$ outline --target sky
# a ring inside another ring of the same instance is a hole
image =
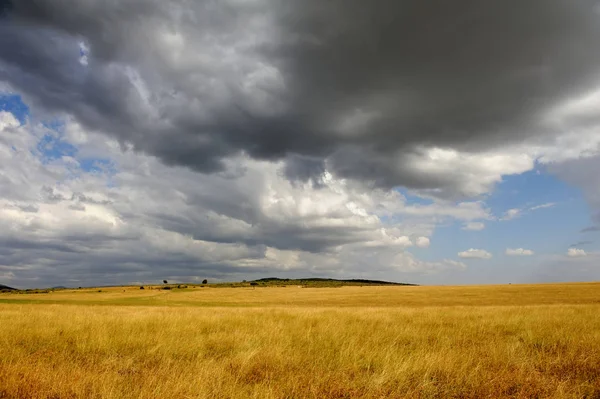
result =
[[[594,0],[466,1],[418,1],[306,0],[294,2],[279,0],[170,1],[146,0],[0,0],[0,284],[22,288],[175,282],[236,281],[267,277],[369,278],[421,284],[494,284],[600,280],[600,3]]]

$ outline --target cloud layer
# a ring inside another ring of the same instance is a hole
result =
[[[494,220],[511,220],[554,204],[510,208],[501,216],[493,216],[485,200],[506,175],[518,175],[542,166],[581,189],[596,215],[591,231],[600,225],[599,165],[600,125],[600,15],[597,1],[532,0],[525,2],[445,2],[340,0],[289,2],[278,0],[171,1],[143,0],[21,0],[1,2],[0,17],[0,92],[20,93],[37,116],[22,124],[9,113],[0,113],[0,222],[9,227],[0,233],[0,275],[30,286],[66,274],[78,284],[87,280],[113,282],[234,276],[278,272],[321,275],[412,276],[466,268],[463,263],[444,257],[420,261],[409,251],[424,251],[435,244],[433,233],[438,226],[457,220],[464,230],[481,231]],[[472,249],[457,253],[460,258],[492,258],[486,250]],[[527,255],[529,250],[515,249],[508,255]],[[54,129],[38,121],[58,121]],[[408,192],[421,201],[408,201]]]
[[[507,248],[505,252],[506,255],[513,256],[531,256],[535,253],[531,250],[520,248],[515,249]]]
[[[439,203],[414,207],[397,191],[365,190],[362,186],[323,174],[319,184],[292,182],[285,177],[285,164],[253,160],[246,156],[234,160],[223,173],[199,174],[189,169],[166,166],[155,158],[122,148],[118,142],[87,131],[75,122],[67,122],[59,132],[42,125],[20,124],[10,113],[0,112],[0,222],[9,228],[0,232],[0,270],[28,286],[69,278],[72,285],[158,280],[162,279],[187,280],[287,273],[339,276],[375,276],[385,274],[407,279],[444,270],[462,270],[466,265],[452,260],[429,262],[419,261],[405,249],[412,247],[427,248],[430,244],[429,236],[437,222],[450,219],[468,220],[487,214],[477,202],[454,205]]]
[[[492,254],[485,250],[481,249],[474,249],[472,248],[465,251],[460,252],[459,251],[458,256],[462,258],[473,259],[488,259],[492,258]]]
[[[575,248],[569,248],[567,252],[567,256],[572,257],[583,257],[587,255],[585,251],[586,250]]]
[[[563,133],[563,122],[582,129],[591,121],[578,113],[583,105],[571,99],[599,83],[600,52],[596,51],[600,37],[597,9],[592,1],[573,2],[538,0],[522,3],[465,2],[457,6],[438,1],[425,7],[419,1],[365,3],[359,0],[326,2],[311,0],[296,4],[274,0],[199,2],[122,1],[22,0],[15,2],[0,26],[0,78],[45,110],[69,113],[88,129],[101,131],[139,151],[158,156],[165,164],[185,166],[208,174],[225,170],[228,159],[243,155],[255,159],[284,161],[286,176],[293,181],[317,181],[323,170],[376,187],[407,186],[439,197],[452,198],[485,194],[505,175],[531,170],[536,159],[550,160],[555,156],[542,149]],[[524,142],[543,150],[525,152],[518,147]]]

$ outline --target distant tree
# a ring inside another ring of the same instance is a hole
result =
[[[244,283],[246,283],[246,280],[241,281]]]
[[[164,285],[165,284],[168,284],[168,281],[167,280],[163,280]]]
[[[140,286],[140,290],[144,290],[145,289],[144,286]]]
[[[204,279],[202,282],[202,284],[207,284],[208,283],[207,279]]]
[[[250,285],[252,286],[256,286],[259,284],[256,282],[250,282]]]

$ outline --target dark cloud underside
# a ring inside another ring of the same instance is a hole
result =
[[[167,164],[183,165],[207,173],[223,169],[223,159],[241,151],[259,159],[287,159],[286,175],[293,180],[306,181],[323,172],[325,159],[334,173],[387,187],[399,185],[425,189],[447,188],[447,180],[418,173],[405,160],[421,146],[437,146],[473,151],[556,133],[540,124],[540,115],[550,107],[598,82],[600,65],[600,28],[597,2],[552,0],[510,1],[338,1],[162,2],[154,1],[22,0],[15,2],[0,26],[0,79],[24,93],[41,108],[70,113],[87,126],[110,134],[142,151],[158,156]],[[79,42],[84,42],[89,49],[87,66],[80,62]]]

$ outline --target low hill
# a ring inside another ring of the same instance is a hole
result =
[[[320,278],[287,279],[282,279],[274,277],[269,277],[255,280],[251,282],[260,285],[275,285],[279,286],[284,285],[298,285],[310,287],[321,287],[344,286],[414,286],[415,284],[393,282],[376,280],[362,279],[342,279]]]
[[[0,291],[15,291],[16,289],[11,287],[0,284]]]

